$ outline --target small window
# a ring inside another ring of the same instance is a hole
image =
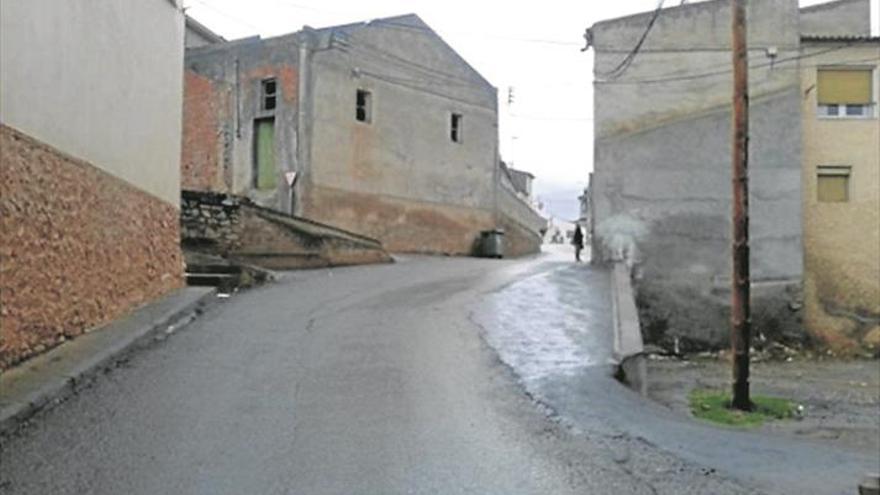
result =
[[[849,201],[849,182],[851,171],[851,167],[845,166],[819,166],[817,176],[817,198],[819,202],[845,202]]]
[[[852,117],[864,117],[869,116],[868,112],[870,109],[870,105],[858,104],[854,105],[849,103],[846,107],[846,115]]]
[[[873,74],[871,69],[847,68],[824,68],[817,71],[817,92],[818,114],[823,117],[838,118],[864,118],[873,116],[874,101],[873,88]]]
[[[277,100],[277,81],[273,78],[266,79],[261,82],[261,110],[273,110],[276,108]]]
[[[365,90],[358,89],[356,96],[356,120],[360,122],[371,123],[371,93]]]
[[[461,114],[453,113],[451,115],[450,137],[453,142],[462,142],[462,133],[463,129],[462,124],[463,122]]]
[[[828,105],[818,105],[818,114],[823,117],[832,118],[868,118],[873,116],[873,109],[872,105],[858,104],[828,104]]]

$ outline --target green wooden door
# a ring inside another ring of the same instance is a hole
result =
[[[261,190],[274,189],[277,185],[277,176],[275,163],[274,126],[274,119],[264,119],[255,121],[255,172],[256,176],[255,181],[256,188]]]

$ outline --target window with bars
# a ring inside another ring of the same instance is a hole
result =
[[[265,111],[275,110],[277,103],[277,82],[275,78],[269,78],[261,81],[261,109]]]

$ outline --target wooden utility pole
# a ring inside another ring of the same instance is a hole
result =
[[[750,410],[752,406],[750,398],[749,377],[751,334],[749,246],[748,169],[748,61],[746,15],[746,0],[731,0],[732,12],[732,48],[734,72],[732,135],[733,139],[732,162],[732,258],[731,339],[733,358],[733,392],[732,407],[741,410]]]

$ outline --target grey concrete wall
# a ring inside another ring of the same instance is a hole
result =
[[[226,41],[221,36],[215,33],[191,17],[185,16],[185,48],[195,48]]]
[[[167,0],[143,0],[135,2],[101,2],[82,0],[3,0],[0,4],[0,121],[87,162],[175,206],[179,205],[184,17],[178,5]]]
[[[205,36],[197,30],[192,28],[187,24],[185,32],[185,48],[195,48],[213,44],[216,42]]]
[[[639,262],[639,289],[643,320],[652,340],[679,336],[689,339],[696,345],[720,345],[726,342],[730,252],[731,182],[730,178],[731,130],[730,15],[729,1],[714,1],[666,9],[633,64],[622,77],[595,82],[596,147],[592,191],[594,256],[608,260],[625,255]],[[791,58],[798,54],[797,1],[754,0],[749,3],[750,120],[750,192],[752,281],[768,290],[756,291],[757,306],[762,298],[771,301],[767,310],[757,311],[756,326],[767,333],[797,333],[796,315],[782,314],[787,286],[799,283],[802,273],[800,186],[800,88],[796,63]],[[597,73],[605,72],[622,59],[644,29],[648,19],[645,15],[594,25]],[[771,61],[764,50],[774,46],[779,54]]]
[[[835,35],[844,36],[871,35],[870,28],[871,11],[870,0],[839,0],[800,9],[800,30],[803,35],[813,35],[830,36]],[[875,12],[874,16],[880,16],[880,12]]]
[[[313,101],[311,139],[311,183],[358,192],[407,199],[487,209],[492,209],[491,187],[497,155],[497,113],[496,90],[478,75],[421,22],[410,17],[350,26],[338,29],[348,40],[348,49],[315,52],[313,63]],[[355,99],[358,88],[372,92],[372,123],[355,121]],[[463,115],[463,138],[461,143],[452,142],[449,135],[451,113]]]

